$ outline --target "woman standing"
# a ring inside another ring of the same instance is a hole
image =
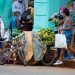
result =
[[[63,34],[65,34],[67,41],[67,46],[71,40],[72,32],[72,22],[69,16],[69,11],[66,7],[63,11],[64,19],[64,23],[62,27],[59,27],[58,31],[59,29],[59,32],[63,32]],[[65,48],[62,48],[61,51],[59,59],[56,63],[53,64],[55,65],[62,64],[63,62],[63,60]]]

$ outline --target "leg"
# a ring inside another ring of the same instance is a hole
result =
[[[74,35],[72,35],[71,46],[73,49],[74,47]]]
[[[54,65],[58,65],[63,63],[62,60],[63,62],[64,55],[64,51],[65,49],[64,48],[62,49],[61,50],[60,56],[58,61],[54,63]]]
[[[57,48],[57,56],[59,57],[61,52],[61,48]],[[64,56],[65,58],[68,54],[67,50],[65,50],[64,52]]]
[[[65,49],[63,48],[62,47],[59,59],[59,61],[63,61],[64,55],[64,53]]]
[[[61,52],[61,48],[57,48],[57,56],[59,57]]]
[[[64,60],[72,59],[73,57],[73,55],[69,49],[69,48],[71,45],[71,43],[73,47],[73,40],[74,42],[73,38],[74,39],[73,35],[69,34],[71,35],[67,34],[69,35],[66,35],[67,43],[67,48],[68,46],[67,50],[67,54],[68,53],[66,57],[65,56]]]
[[[65,58],[68,54],[68,51],[66,49],[64,52],[64,56]]]

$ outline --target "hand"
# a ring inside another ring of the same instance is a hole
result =
[[[63,34],[63,29],[64,28],[60,27],[58,28],[58,32]]]
[[[60,27],[59,26],[58,31],[63,31],[62,27]]]
[[[64,34],[64,32],[62,31],[59,33]]]

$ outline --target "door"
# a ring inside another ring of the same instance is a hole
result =
[[[34,0],[34,31],[36,31],[42,28],[47,28],[48,26],[48,0]]]
[[[33,31],[37,31],[42,28],[46,28],[50,27],[50,28],[54,29],[55,27],[53,23],[48,21],[49,18],[55,13],[59,12],[60,7],[62,6],[66,6],[67,4],[70,0],[34,0],[34,27]]]

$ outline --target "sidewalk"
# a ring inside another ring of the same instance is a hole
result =
[[[67,68],[71,68],[75,69],[75,58],[73,59],[65,60],[63,63],[63,64],[55,66],[56,67],[62,67]]]

